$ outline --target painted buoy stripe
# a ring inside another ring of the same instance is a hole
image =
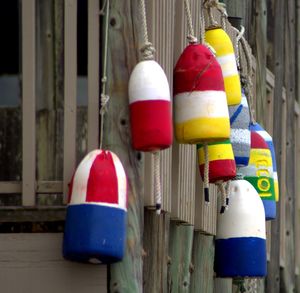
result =
[[[70,205],[78,203],[85,203],[86,201],[87,184],[90,172],[91,167],[94,162],[95,158],[100,154],[102,153],[102,150],[95,150],[91,152],[81,161],[74,175]]]
[[[235,111],[230,117],[230,124],[233,124],[236,120],[238,116],[239,116],[243,109],[243,105],[241,104],[240,104]]]
[[[228,55],[217,57],[217,59],[220,65],[221,65],[223,76],[224,78],[227,77],[235,75],[239,74],[238,73],[234,54],[228,54]]]
[[[272,161],[271,154],[269,149],[261,149],[257,148],[255,149],[251,149],[250,154],[249,164],[251,165],[255,165],[259,170],[259,166],[257,166],[257,165],[259,161],[260,165],[261,168],[266,167],[270,167],[272,170]]]
[[[218,145],[228,144],[230,145],[231,143],[229,139],[227,139],[227,140],[215,142],[208,142],[207,145],[209,146],[213,145],[211,146]],[[202,144],[197,144],[197,149],[203,148],[204,145]]]
[[[220,149],[220,145],[212,145],[208,146],[209,157],[209,161],[222,160],[227,160],[229,159],[234,160],[233,152],[232,150],[232,146],[229,144],[223,144]],[[199,161],[200,165],[205,163],[204,148],[200,148],[199,150],[198,148]],[[222,150],[222,152],[219,151]]]
[[[129,86],[129,104],[133,103],[137,101],[154,100],[165,100],[170,101],[170,91],[168,81],[166,76],[163,70],[158,63],[152,60],[146,60],[138,63],[135,67],[130,77]],[[149,74],[146,72],[152,72],[151,78],[149,78]]]
[[[228,119],[228,111],[225,92],[219,91],[196,91],[192,92],[187,92],[175,95],[175,111],[177,114],[175,117],[175,123],[182,123],[193,119],[202,118],[214,118],[223,117]]]
[[[260,197],[266,200],[275,200],[274,180],[273,179],[269,177],[265,177],[261,176],[262,177],[253,177],[245,176],[244,179],[251,183],[251,184],[256,190],[259,194]]]
[[[239,145],[237,144],[245,144],[249,145],[249,154],[250,152],[250,131],[247,129],[243,129],[237,128],[239,129],[231,129],[231,133],[230,140],[232,144],[235,143],[236,143],[235,145],[238,149]]]

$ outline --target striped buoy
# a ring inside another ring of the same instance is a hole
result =
[[[176,139],[181,143],[196,143],[208,141],[221,141],[229,138],[230,134],[230,127],[228,110],[224,88],[224,83],[220,66],[211,52],[206,46],[199,44],[190,44],[185,49],[181,55],[174,69],[174,101],[175,131]]]
[[[271,153],[267,144],[263,138],[259,134],[254,131],[251,131],[251,147],[249,163],[247,167],[241,167],[238,172],[242,173],[244,175],[244,179],[250,182],[255,188],[262,199],[265,210],[266,220],[273,220],[276,216],[276,210],[275,193],[273,176],[272,159]]]
[[[271,153],[272,158],[273,174],[274,185],[275,195],[275,200],[278,201],[279,201],[279,187],[277,170],[276,159],[275,150],[272,138],[270,134],[266,131],[264,129],[259,123],[251,123],[250,125],[250,129],[253,131],[257,132],[259,135],[263,137],[267,144]]]
[[[130,77],[129,84],[129,98],[132,140],[132,144],[134,149],[142,151],[154,151],[168,148],[172,143],[173,138],[172,119],[172,109],[170,97],[170,91],[167,78],[163,70],[158,63],[152,60],[146,60],[138,63],[135,67]]]
[[[250,151],[250,129],[249,131],[250,118],[249,109],[246,96],[242,92],[242,99],[240,104],[235,106],[229,106],[229,111],[231,128],[231,132],[230,139],[232,146],[237,167],[243,166],[247,166],[249,161]]]
[[[109,263],[121,260],[123,256],[125,248],[126,233],[127,195],[127,181],[124,169],[118,157],[113,153],[109,151],[99,150],[94,150],[87,155],[79,165],[73,176],[72,180],[69,186],[69,199],[65,225],[63,249],[63,254],[66,259],[83,262],[97,262]]]
[[[224,79],[225,90],[227,98],[228,105],[235,105],[241,103],[241,91],[240,80],[238,72],[233,46],[229,36],[227,34],[222,28],[218,27],[213,27],[206,30],[205,35],[205,39],[208,44],[213,47],[216,52],[217,60],[221,66]]]
[[[248,182],[244,180],[234,180],[229,183],[230,206],[227,212],[218,215],[217,231],[215,245],[215,270],[217,277],[262,277],[266,275],[267,262],[266,257],[266,242],[265,217],[263,205],[254,187]]]
[[[209,170],[209,182],[214,183],[218,181],[228,181],[236,176],[236,166],[235,162],[232,147],[230,141],[231,140],[227,140],[222,142],[218,142],[208,143]],[[204,147],[201,143],[197,145],[198,152],[199,168],[202,179],[204,179],[204,172],[205,160]]]

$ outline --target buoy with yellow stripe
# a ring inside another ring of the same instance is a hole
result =
[[[213,47],[216,52],[217,60],[221,66],[224,80],[225,89],[227,100],[228,105],[235,105],[241,103],[241,89],[240,80],[238,72],[233,46],[229,36],[227,34],[222,28],[218,27],[211,27],[206,30],[205,35],[205,39],[208,44]]]
[[[277,168],[276,159],[275,150],[272,138],[270,134],[258,123],[255,122],[250,124],[250,128],[251,130],[256,132],[263,137],[267,144],[270,150],[272,158],[273,174],[274,186],[275,192],[275,196],[276,202],[279,201],[279,185],[278,181]]]
[[[178,60],[174,70],[174,104],[175,132],[176,138],[179,143],[196,143],[214,141],[221,141],[229,138],[230,134],[230,124],[223,77],[221,68],[216,59],[211,52],[206,46],[194,43],[187,46]]]
[[[266,220],[273,220],[276,216],[276,211],[275,192],[273,176],[272,159],[271,153],[267,144],[263,138],[259,134],[254,131],[251,131],[251,147],[249,163],[247,167],[243,167],[239,168],[238,172],[243,174],[245,180],[249,181],[255,188],[262,199],[265,211]]]
[[[236,176],[236,166],[233,153],[232,146],[229,139],[222,142],[218,142],[208,143],[209,170],[209,182],[214,183],[218,181],[228,181]],[[201,143],[197,145],[199,165],[200,173],[203,180],[204,178],[204,170],[205,160],[204,147]]]

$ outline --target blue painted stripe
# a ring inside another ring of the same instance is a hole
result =
[[[230,118],[230,125],[232,125],[234,123],[238,116],[241,112],[243,108],[243,106],[241,103],[236,110]]]
[[[253,237],[247,237],[243,238],[217,239],[215,243],[215,271],[218,277],[261,277],[266,276],[267,271],[266,248],[266,240],[261,238]]]
[[[235,156],[235,161],[237,166],[247,166],[249,161],[249,157],[241,157],[237,156],[236,158]]]
[[[263,205],[264,205],[265,213],[266,220],[272,220],[276,218],[276,202],[273,200],[262,199]]]
[[[83,204],[81,205],[74,205],[68,206],[67,210],[63,248],[63,254],[66,259],[83,262],[88,262],[90,258],[95,258],[104,263],[110,263],[121,260],[124,254],[126,235],[126,214],[125,210],[108,207],[96,205],[90,205]]]

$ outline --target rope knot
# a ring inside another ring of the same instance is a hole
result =
[[[153,60],[154,58],[154,54],[156,50],[155,49],[151,42],[147,42],[141,47],[140,51],[142,55],[142,59],[145,60]]]
[[[101,105],[100,114],[103,115],[107,110],[107,105],[110,98],[109,96],[105,94],[101,94]]]
[[[189,34],[187,37],[187,39],[190,44],[194,44],[198,42],[197,38],[194,36]]]

